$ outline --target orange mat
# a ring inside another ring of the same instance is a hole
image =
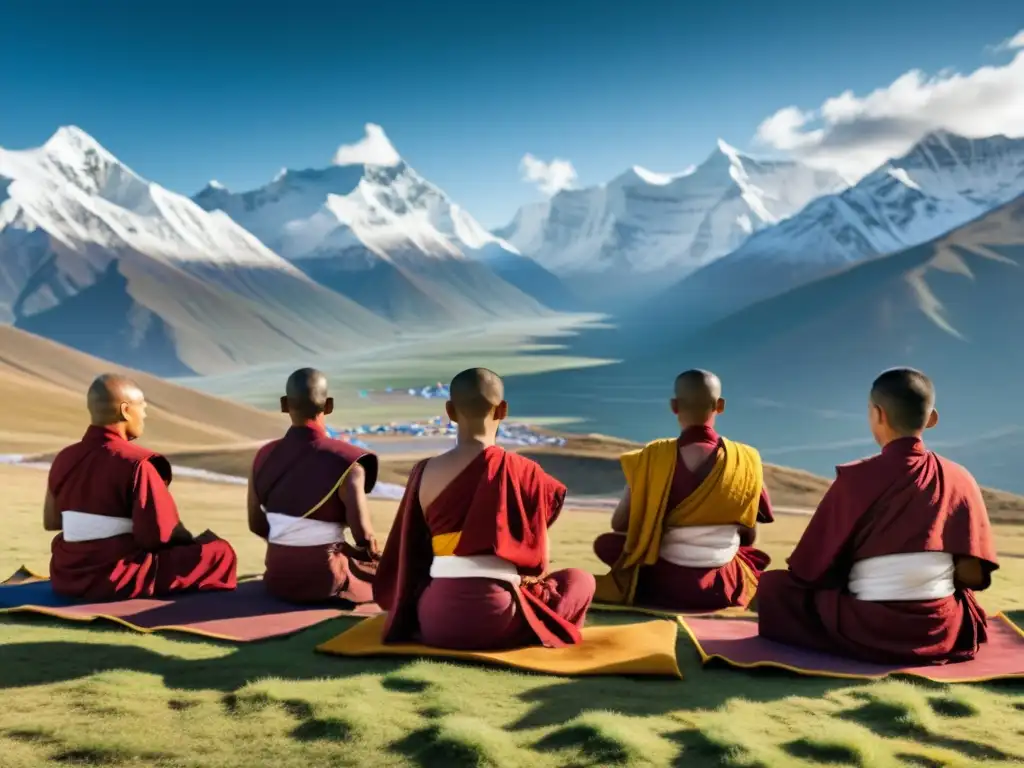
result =
[[[683,677],[676,659],[677,622],[658,620],[626,625],[587,627],[583,630],[584,643],[555,649],[536,646],[503,651],[485,652],[452,651],[415,644],[384,644],[381,640],[385,617],[379,616],[365,620],[316,648],[321,653],[345,656],[407,656],[441,658],[470,661],[565,677],[603,675]]]

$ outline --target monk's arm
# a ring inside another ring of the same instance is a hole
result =
[[[357,546],[375,548],[375,539],[365,490],[366,478],[366,471],[361,463],[355,463],[350,468],[339,490],[339,495],[344,505],[346,512],[346,522],[351,530]]]
[[[787,562],[791,574],[809,586],[823,588],[844,585],[848,574],[837,572],[836,565],[856,522],[857,514],[850,502],[852,490],[839,474],[822,499]]]
[[[194,542],[194,538],[181,522],[176,505],[164,479],[153,465],[148,461],[141,461],[136,467],[133,480],[133,506],[132,510],[133,534],[137,544],[144,549],[152,551],[163,547],[190,544]]]
[[[757,527],[757,523],[770,523],[774,521],[774,515],[767,487],[762,486],[758,509],[757,522],[752,526],[748,528],[744,526],[740,527],[739,532],[740,542],[741,546],[751,547],[756,544],[758,535]]]
[[[56,532],[62,530],[62,518],[51,490],[47,489],[44,500],[43,517],[43,524],[44,530]]]
[[[257,536],[267,540],[269,534],[269,524],[266,516],[263,512],[262,508],[254,487],[254,469],[251,468],[248,480],[247,497],[247,507],[248,525],[251,532]]]
[[[628,532],[629,522],[629,515],[631,503],[631,494],[629,486],[627,485],[612,515],[611,526],[612,531],[622,533]]]
[[[980,559],[970,556],[957,556],[953,559],[955,564],[954,583],[957,589],[968,589],[979,591],[986,589],[991,585],[991,570]]]

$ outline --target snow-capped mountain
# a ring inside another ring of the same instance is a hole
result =
[[[721,140],[714,152],[698,167],[676,175],[658,174],[636,166],[601,186],[559,192],[548,201],[522,207],[510,225],[494,232],[559,276],[604,286],[611,292],[620,292],[627,287],[664,287],[666,279],[676,279],[732,251],[756,231],[776,223],[797,212],[812,199],[844,188],[846,184],[838,175],[786,160],[757,160],[743,155]]]
[[[1019,396],[1024,370],[1024,347],[1019,340],[1024,317],[1024,200],[1024,195],[931,241],[863,262],[744,309],[680,343],[679,338],[646,361],[630,360],[632,370],[642,366],[669,381],[678,368],[697,364],[721,375],[730,405],[725,417],[762,451],[765,459],[825,471],[832,465],[875,450],[867,428],[865,411],[870,383],[880,371],[893,366],[913,366],[926,372],[936,383],[940,424],[926,439],[937,450],[967,464],[983,484],[1024,492],[1020,469],[1024,458],[1024,403]]]
[[[140,177],[78,127],[62,127],[40,148],[16,151],[0,149],[0,319],[107,359],[160,373],[209,373],[296,356],[354,347],[366,339],[393,339],[393,325],[315,282],[222,213],[208,213],[188,199]]]
[[[793,217],[755,234],[732,253],[691,274],[665,292],[661,311],[636,318],[638,324],[650,328],[653,324],[676,329],[701,327],[744,307],[863,260],[925,242],[1003,204],[1024,192],[1024,140],[999,136],[972,140],[943,131],[927,135],[909,153],[882,166],[842,193],[818,198]]]
[[[329,168],[282,172],[266,186],[236,195],[218,184],[210,184],[192,199],[204,209],[222,211],[312,278],[378,312],[399,321],[448,325],[483,319],[513,317],[546,312],[541,301],[557,307],[563,290],[559,280],[509,245],[485,230],[469,213],[409,166],[399,155],[379,126],[367,125],[367,136],[358,144],[342,148]]]

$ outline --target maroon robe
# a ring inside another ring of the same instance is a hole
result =
[[[929,451],[918,438],[903,438],[887,444],[878,456],[837,467],[837,475],[789,559],[788,570],[769,571],[762,578],[757,598],[760,634],[777,641],[879,663],[919,665],[972,659],[986,636],[986,616],[970,589],[961,588],[951,597],[923,601],[875,602],[858,600],[846,588],[852,564],[863,559],[902,553],[943,552],[981,560],[987,588],[992,573],[998,566],[986,508],[978,485],[966,469]]]
[[[705,568],[682,566],[660,559],[654,565],[640,567],[634,604],[682,612],[701,612],[718,610],[733,606],[746,606],[756,593],[744,575],[741,560],[755,577],[759,577],[771,561],[768,554],[754,547],[742,545],[733,560],[724,566]],[[678,459],[666,506],[667,513],[671,511],[696,490],[715,465],[717,454],[713,449],[705,462],[692,471]],[[594,544],[595,555],[610,567],[617,563],[627,536],[617,533],[599,535]],[[681,433],[678,443],[679,448],[689,445],[701,444],[714,448],[719,445],[721,439],[711,426],[703,425],[687,428]],[[767,488],[762,487],[757,519],[759,523],[771,523],[774,519]],[[747,529],[740,529],[742,541]]]
[[[47,484],[59,512],[72,511],[132,520],[132,533],[86,542],[66,542],[62,533],[53,539],[50,572],[53,591],[66,596],[94,600],[108,600],[160,596],[191,590],[233,590],[236,586],[236,556],[229,543],[207,532],[190,543],[176,543],[184,529],[168,487],[172,477],[170,463],[163,457],[124,439],[114,429],[90,426],[81,441],[62,450],[53,461]]]
[[[492,650],[538,644],[554,648],[581,642],[580,632],[595,589],[594,576],[576,568],[547,574],[547,530],[561,513],[566,487],[545,473],[534,461],[494,446],[483,451],[444,490],[425,512],[419,502],[419,488],[425,461],[414,468],[382,556],[374,586],[375,601],[388,612],[383,641],[393,643],[417,641],[437,647],[471,650]],[[461,532],[452,554],[457,556],[496,555],[516,565],[521,575],[540,579],[517,588],[492,578],[429,578],[434,553],[432,537]]]
[[[253,483],[257,498],[268,512],[347,526],[346,508],[337,492],[340,481],[354,463],[359,462],[366,471],[365,491],[370,492],[375,485],[378,472],[378,457],[347,442],[329,437],[322,426],[312,422],[305,426],[291,427],[282,439],[270,442],[261,448],[254,460]],[[297,603],[314,603],[336,598],[357,603],[372,602],[372,580],[377,566],[369,556],[342,540],[334,544],[313,546],[290,546],[268,543],[264,580],[267,590],[278,598]],[[269,534],[269,526],[264,515],[262,529],[255,532],[265,539]],[[329,495],[329,499],[311,514],[306,514]]]

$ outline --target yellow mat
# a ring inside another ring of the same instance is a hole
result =
[[[756,618],[756,614],[746,608],[735,606],[708,612],[681,612],[635,605],[624,605],[594,602],[587,611],[594,612],[621,612],[653,616],[675,620],[681,617],[724,618]]]
[[[657,620],[626,625],[585,627],[582,644],[558,648],[530,647],[491,652],[457,651],[434,648],[417,644],[384,644],[381,640],[385,617],[379,616],[365,620],[316,648],[321,653],[346,656],[376,656],[381,655],[431,657],[471,661],[566,677],[600,675],[683,677],[678,665],[675,652],[678,625],[675,621]]]

